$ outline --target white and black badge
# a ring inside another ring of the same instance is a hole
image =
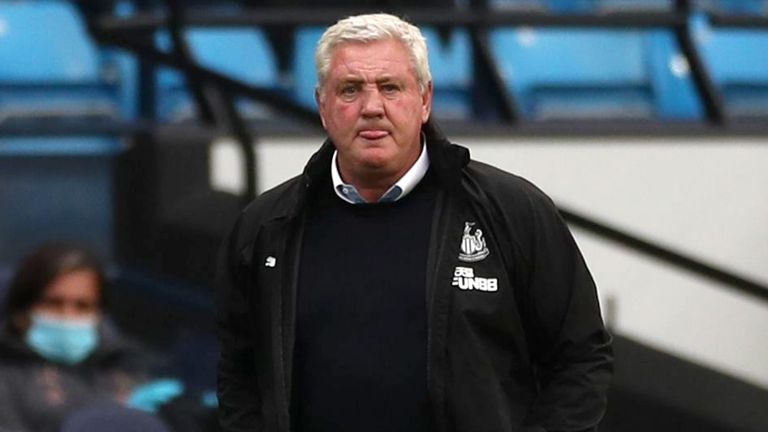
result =
[[[475,224],[474,222],[465,222],[464,231],[461,244],[461,251],[459,255],[459,260],[465,262],[477,262],[486,258],[490,253],[485,240],[481,229],[475,229],[474,233],[471,232]]]

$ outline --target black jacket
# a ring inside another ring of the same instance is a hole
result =
[[[59,432],[62,423],[70,413],[93,404],[102,405],[108,401],[116,403],[127,397],[136,384],[145,382],[155,361],[136,345],[114,331],[101,332],[99,344],[94,352],[80,363],[71,366],[52,362],[42,357],[27,346],[21,337],[5,332],[0,333],[0,432]]]
[[[594,282],[572,237],[550,199],[524,179],[469,159],[469,150],[449,143],[430,123],[425,128],[430,161],[441,184],[433,220],[428,261],[427,307],[428,327],[428,367],[426,371],[435,427],[439,432],[568,431],[593,431],[605,412],[607,388],[612,374],[611,340],[602,323]],[[222,349],[218,374],[219,418],[225,431],[289,431],[298,260],[307,200],[328,175],[333,146],[328,140],[307,164],[304,173],[261,195],[243,211],[221,252],[217,318]],[[467,234],[476,237],[480,228],[488,255],[477,254],[467,257]],[[476,281],[467,283],[467,267]]]

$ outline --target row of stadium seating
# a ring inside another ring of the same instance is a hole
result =
[[[586,29],[507,27],[490,29],[488,42],[501,74],[522,115],[525,119],[619,118],[700,119],[704,113],[687,63],[670,29]],[[136,117],[137,81],[136,63],[130,55],[98,47],[91,39],[76,8],[66,1],[0,1],[0,122],[15,118],[58,118],[62,117],[128,119]],[[254,86],[275,89],[312,109],[315,81],[313,51],[323,29],[311,26],[296,31],[292,70],[287,73],[278,69],[273,48],[262,30],[255,28],[194,28],[185,33],[195,58],[203,65]],[[691,16],[694,39],[708,70],[724,98],[729,116],[764,115],[768,108],[768,30],[717,29],[710,26],[704,13]],[[439,36],[435,28],[423,28],[430,49],[429,56],[435,87],[435,112],[440,118],[465,119],[472,118],[473,55],[469,35],[465,29],[453,29],[447,38]],[[157,76],[157,117],[166,121],[180,121],[194,117],[194,106],[186,89],[182,74],[160,67]],[[245,118],[269,118],[270,109],[250,101],[239,104]],[[160,49],[169,49],[168,37],[160,33],[155,40]]]
[[[533,9],[546,10],[552,12],[564,12],[568,13],[579,12],[585,12],[589,13],[597,11],[624,10],[630,9],[661,10],[674,8],[675,0],[489,0],[489,6],[499,9]],[[752,14],[768,13],[768,3],[764,0],[692,0],[691,4],[701,9],[712,11],[741,14],[746,13]]]

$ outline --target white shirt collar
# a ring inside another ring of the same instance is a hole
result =
[[[382,195],[378,202],[391,202],[399,200],[409,194],[424,177],[429,167],[430,163],[427,148],[422,138],[422,149],[419,157],[409,170],[393,185]],[[337,196],[348,203],[355,204],[366,203],[354,186],[348,183],[344,183],[338,170],[337,157],[337,151],[334,151],[331,166],[331,172],[334,189]]]

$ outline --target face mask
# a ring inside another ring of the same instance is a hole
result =
[[[72,365],[84,360],[95,348],[98,342],[97,318],[75,319],[77,320],[55,318],[45,314],[35,313],[32,317],[32,323],[26,334],[26,343],[36,352],[50,361]]]

